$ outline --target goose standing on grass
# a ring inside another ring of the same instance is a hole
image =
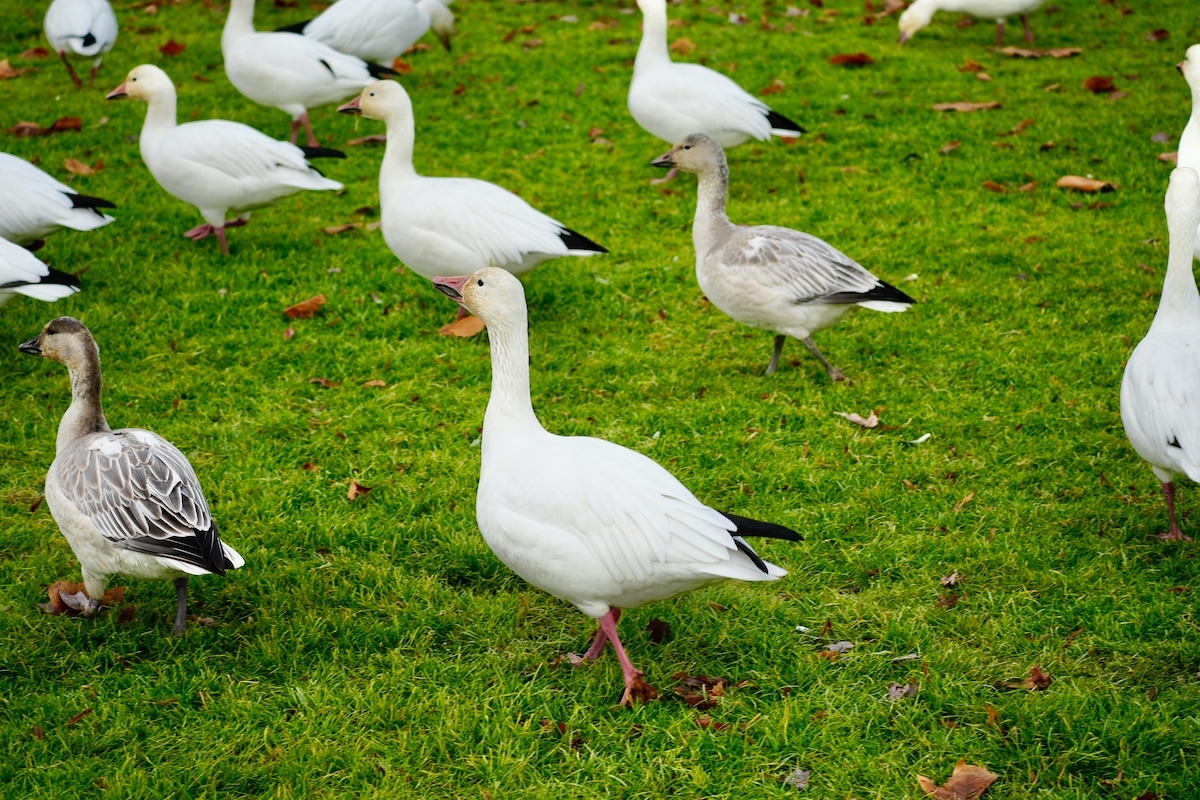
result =
[[[693,240],[697,261],[696,273],[700,287],[710,301],[733,319],[751,326],[776,331],[774,350],[765,374],[774,373],[787,335],[800,339],[825,368],[833,381],[845,380],[845,375],[823,357],[811,334],[831,326],[856,306],[886,312],[903,312],[916,301],[898,289],[882,281],[852,259],[820,239],[803,232],[776,226],[741,226],[731,223],[725,212],[729,171],[722,148],[709,136],[699,132],[688,137],[654,162],[654,166],[681,169],[698,175],[698,200],[693,226]]]
[[[395,59],[420,39],[432,28],[447,51],[451,50],[450,37],[454,32],[454,17],[448,6],[451,0],[338,0],[315,18],[279,29],[283,31],[301,34],[342,52],[385,67],[392,67]]]
[[[177,610],[173,631],[178,636],[185,629],[189,575],[219,574],[241,567],[245,561],[233,548],[222,542],[197,477],[186,457],[171,443],[153,432],[134,428],[111,430],[101,407],[101,375],[98,346],[88,329],[77,319],[62,316],[48,323],[37,337],[18,346],[21,352],[63,363],[69,370],[73,398],[61,421],[57,436],[56,455],[45,480],[45,497],[53,517],[80,562],[87,596],[74,598],[89,617],[98,610],[109,578],[116,575],[155,580],[173,580],[177,591]]]
[[[118,35],[118,22],[109,0],[53,0],[44,17],[44,33],[65,66],[76,89],[82,88],[82,82],[70,62],[71,58],[94,59],[90,73],[90,82],[94,82],[104,54],[110,51]]]
[[[345,54],[306,36],[289,32],[257,32],[253,25],[255,0],[232,0],[222,35],[222,49],[226,74],[235,88],[250,99],[262,105],[279,108],[292,116],[290,142],[296,143],[300,126],[304,126],[309,147],[318,146],[308,115],[309,109],[343,101],[384,74],[395,74],[394,70],[366,62],[355,56]]]
[[[491,346],[492,388],[484,420],[481,473],[477,498],[477,523],[486,542],[500,560],[525,580],[599,621],[599,632],[581,661],[596,659],[610,641],[620,663],[625,685],[620,704],[651,699],[655,694],[632,665],[618,637],[617,622],[623,610],[668,598],[728,578],[750,581],[775,581],[787,572],[759,557],[742,537],[761,536],[797,541],[800,535],[782,526],[721,513],[703,504],[661,465],[640,453],[598,438],[552,435],[542,427],[531,406],[527,310],[521,281],[501,269],[487,268],[467,276],[433,279],[437,288],[486,322]]]
[[[197,207],[206,223],[182,234],[195,241],[215,233],[223,253],[229,255],[224,228],[246,225],[251,211],[303,190],[341,190],[342,184],[323,177],[306,159],[316,157],[345,158],[340,151],[324,148],[305,148],[273,139],[249,126],[226,120],[206,120],[176,125],[176,90],[168,75],[156,66],[146,64],[133,68],[123,83],[107,95],[108,100],[129,97],[144,100],[149,105],[139,142],[142,158],[156,180],[170,195]],[[234,220],[224,219],[229,210],[240,215]]]
[[[0,237],[0,305],[4,304],[16,293],[48,302],[54,301],[78,292],[80,284],[77,277],[49,267],[25,248]]]
[[[1159,308],[1145,337],[1141,340],[1127,362],[1121,386],[1120,400],[1121,416],[1127,436],[1137,453],[1148,462],[1161,485],[1168,509],[1169,530],[1158,537],[1164,540],[1190,540],[1178,526],[1174,503],[1176,474],[1200,483],[1200,296],[1192,271],[1194,251],[1200,219],[1200,181],[1195,170],[1181,166],[1172,172],[1165,200],[1169,239],[1168,263]]]
[[[36,245],[30,249],[37,249],[45,237],[64,228],[82,231],[94,230],[115,220],[98,209],[115,207],[114,203],[100,198],[83,195],[27,161],[11,154],[0,153],[0,237],[19,244]]]
[[[996,47],[1004,47],[1005,18],[1019,15],[1024,27],[1025,41],[1031,43],[1034,39],[1027,16],[1041,6],[1044,0],[916,0],[899,16],[900,44],[905,44],[916,32],[930,24],[935,13],[941,11],[965,13],[975,17],[995,20],[997,25]]]
[[[706,133],[727,149],[752,139],[767,140],[772,136],[797,137],[806,132],[803,127],[775,111],[724,75],[700,64],[676,63],[670,59],[667,41],[667,0],[636,0],[644,18],[643,34],[637,53],[628,94],[628,108],[637,123],[651,134],[672,145],[697,130]]]
[[[413,108],[406,90],[396,81],[379,81],[366,88],[359,97],[338,109],[385,122],[388,138],[379,177],[383,237],[393,252],[410,269],[429,280],[441,272],[469,273],[487,266],[498,266],[516,275],[524,274],[546,260],[566,255],[589,256],[608,250],[537,210],[516,195],[492,183],[471,178],[421,176],[415,171],[412,161],[415,137]]]
[[[1184,60],[1177,64],[1177,68],[1187,81],[1192,95],[1192,112],[1179,141],[1177,157],[1177,166],[1190,168],[1200,173],[1200,45],[1192,45],[1187,49]],[[1196,258],[1200,258],[1200,233],[1196,239],[1194,254]]]

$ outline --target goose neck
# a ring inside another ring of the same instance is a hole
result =
[[[519,318],[489,325],[488,332],[491,347],[492,381],[491,393],[484,420],[484,440],[511,433],[526,432],[540,428],[532,407],[530,387],[529,351],[526,314],[521,312]]]
[[[1200,292],[1197,288],[1193,272],[1194,247],[1197,234],[1197,221],[1192,214],[1178,214],[1175,219],[1168,218],[1169,238],[1168,264],[1158,311],[1151,327],[1181,321],[1193,324],[1200,320]]]
[[[392,114],[384,120],[387,132],[384,157],[382,161],[382,172],[403,177],[415,176],[416,172],[413,163],[415,136],[413,116],[410,105],[407,113],[397,112]]]
[[[653,64],[670,61],[667,39],[668,20],[665,2],[661,4],[646,4],[643,8],[643,29],[641,41],[635,59],[635,72],[641,67],[645,67]]]
[[[1177,166],[1200,170],[1200,80],[1197,81],[1198,88],[1192,89],[1192,113],[1180,137],[1178,148]]]
[[[72,395],[72,400],[60,423],[56,443],[57,452],[61,453],[74,442],[83,436],[96,432],[110,430],[104,415],[101,403],[101,393],[102,383],[98,352],[93,349],[80,362],[69,366]]]
[[[141,134],[141,139],[144,143],[147,139],[176,127],[177,121],[177,97],[173,84],[157,92],[148,99],[146,116]]]
[[[723,159],[719,164],[698,174],[697,206],[693,224],[693,243],[698,260],[702,260],[724,233],[731,225],[725,212],[728,177],[727,167]]]
[[[253,25],[253,18],[255,6],[255,0],[231,0],[229,11],[223,31],[223,40],[229,36],[255,32]]]

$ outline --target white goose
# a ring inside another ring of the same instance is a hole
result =
[[[143,65],[133,68],[123,83],[107,95],[108,100],[130,97],[147,101],[148,109],[139,142],[142,157],[153,176],[168,193],[197,207],[206,223],[182,234],[196,241],[215,233],[224,254],[229,254],[224,228],[245,225],[251,211],[303,190],[341,190],[342,184],[325,178],[307,162],[312,157],[345,157],[339,151],[322,148],[305,148],[273,139],[249,126],[226,120],[208,120],[176,124],[176,90],[168,75],[154,65]],[[229,210],[240,215],[232,221],[224,218]]]
[[[1177,64],[1177,68],[1186,79],[1192,94],[1192,112],[1179,141],[1177,157],[1177,166],[1190,168],[1200,173],[1200,45],[1192,45],[1187,49],[1184,60]],[[1200,258],[1200,235],[1198,233],[1194,252],[1195,258]]]
[[[706,132],[724,147],[733,147],[750,139],[767,140],[772,136],[799,137],[805,129],[748,93],[728,77],[702,65],[672,62],[667,43],[667,0],[637,0],[644,17],[644,28],[628,93],[628,108],[637,123],[649,133],[671,144],[694,132]]]
[[[83,195],[27,161],[7,153],[0,153],[0,237],[19,244],[30,244],[64,228],[82,231],[94,230],[115,220],[98,209],[116,207],[112,202],[99,198]]]
[[[15,293],[49,302],[63,298],[79,291],[79,280],[74,276],[49,267],[25,248],[0,237],[0,305],[4,305]]]
[[[218,574],[243,566],[245,560],[219,537],[197,477],[186,457],[171,443],[151,431],[133,428],[114,430],[108,426],[101,404],[101,375],[98,348],[89,330],[75,318],[61,317],[48,323],[39,335],[19,347],[21,352],[63,363],[70,372],[72,402],[62,418],[57,435],[56,456],[46,477],[45,494],[50,511],[81,565],[87,598],[78,598],[87,616],[97,612],[109,578],[116,575],[155,580],[174,580],[178,599],[173,634],[180,635],[185,627],[189,575]]]
[[[852,259],[817,237],[792,229],[774,226],[741,226],[731,223],[725,212],[729,171],[722,148],[710,137],[700,132],[689,136],[654,162],[655,166],[681,169],[698,175],[698,200],[693,226],[693,240],[697,261],[696,273],[700,287],[710,301],[733,319],[754,327],[776,331],[774,351],[765,374],[774,373],[787,335],[800,339],[825,368],[833,381],[845,380],[844,374],[826,360],[813,340],[812,333],[830,327],[857,306],[885,312],[902,312],[915,302],[910,296],[876,277]]]
[[[302,34],[342,52],[382,66],[391,67],[398,56],[414,44],[432,28],[446,50],[450,50],[450,37],[454,32],[454,17],[448,6],[451,0],[338,0],[314,19],[288,26],[278,30]]]
[[[589,256],[608,250],[530,206],[527,202],[495,184],[471,178],[421,176],[414,169],[412,159],[415,138],[412,102],[403,87],[395,81],[379,81],[366,88],[359,97],[338,109],[385,122],[387,129],[387,142],[380,173],[381,218],[384,238],[395,255],[417,274],[430,279],[442,272],[472,272],[487,266],[498,266],[514,274],[524,274],[546,260],[566,255]]]
[[[976,17],[995,20],[997,25],[996,47],[1003,47],[1005,19],[1014,15],[1019,16],[1023,24],[1026,43],[1034,40],[1027,16],[1041,6],[1044,0],[914,0],[899,18],[900,44],[905,44],[916,32],[930,24],[934,15],[938,11],[965,13]]]
[[[318,146],[308,115],[309,109],[342,101],[384,74],[394,74],[393,70],[366,62],[355,56],[345,54],[306,36],[289,32],[257,32],[253,26],[255,0],[232,0],[222,35],[222,48],[226,73],[231,83],[248,98],[262,105],[279,108],[292,116],[290,142],[296,143],[300,125],[304,126],[310,147]]]
[[[1178,525],[1174,505],[1175,475],[1185,475],[1193,481],[1200,481],[1200,297],[1192,271],[1193,253],[1200,224],[1200,181],[1195,170],[1181,166],[1172,172],[1165,201],[1169,238],[1168,264],[1159,306],[1148,333],[1135,348],[1126,365],[1120,392],[1121,415],[1126,434],[1137,453],[1148,462],[1161,484],[1169,515],[1169,531],[1158,536],[1165,540],[1189,540]]]
[[[599,620],[599,632],[582,660],[598,658],[606,642],[611,642],[621,666],[625,685],[621,705],[654,696],[630,661],[618,637],[617,624],[622,609],[640,606],[729,578],[750,581],[774,581],[787,572],[761,559],[742,537],[755,535],[797,541],[800,535],[784,527],[725,514],[704,505],[667,470],[643,454],[597,438],[557,436],[546,431],[535,416],[530,397],[527,311],[521,282],[503,270],[487,267],[468,276],[434,279],[435,286],[486,322],[491,345],[492,389],[484,420],[481,473],[477,499],[477,523],[486,542],[499,559],[525,580]]]
[[[70,62],[69,58],[94,59],[90,73],[90,81],[94,81],[104,54],[110,51],[118,35],[118,21],[108,0],[53,0],[46,13],[44,20],[44,31],[47,38],[65,65],[72,81],[77,89],[82,87],[82,83]]]

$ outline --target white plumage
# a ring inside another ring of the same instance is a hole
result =
[[[742,537],[754,535],[796,540],[799,534],[781,526],[723,514],[705,505],[663,467],[638,452],[595,438],[558,436],[545,431],[535,415],[530,401],[527,311],[521,282],[503,270],[489,267],[467,276],[434,279],[435,286],[486,322],[491,346],[492,388],[483,426],[481,475],[477,499],[477,521],[483,537],[497,557],[527,581],[600,621],[600,631],[584,660],[597,658],[607,640],[612,642],[626,679],[622,705],[651,692],[629,661],[617,635],[616,624],[622,609],[660,600],[728,578],[750,581],[773,581],[787,572],[761,559]]]
[[[26,244],[43,238],[64,228],[85,231],[95,229],[111,222],[115,219],[97,209],[116,207],[113,203],[99,198],[83,195],[27,161],[11,154],[0,153],[0,237],[20,244]]]
[[[223,252],[228,254],[224,228],[245,224],[251,211],[303,190],[341,190],[342,184],[322,176],[307,160],[310,155],[344,157],[339,151],[323,149],[312,151],[274,139],[244,124],[223,120],[208,120],[176,124],[176,90],[168,75],[154,65],[135,66],[123,83],[108,95],[109,100],[129,96],[148,102],[147,113],[139,141],[142,158],[153,176],[168,193],[198,208],[206,224],[183,234],[195,241],[215,232]],[[235,220],[225,220],[228,210],[241,215]]]
[[[64,63],[76,88],[80,88],[82,83],[68,59],[75,58],[93,60],[90,77],[93,82],[104,55],[112,48],[118,33],[118,23],[114,12],[108,0],[53,0],[46,13],[44,20],[44,31],[47,38]]]
[[[79,291],[79,281],[75,276],[50,268],[25,248],[0,237],[0,306],[8,301],[15,293],[49,302],[63,298]]]
[[[707,299],[738,322],[776,332],[775,349],[765,374],[775,371],[786,335],[800,339],[836,381],[846,377],[825,359],[811,337],[817,331],[831,326],[857,306],[885,312],[903,312],[915,301],[905,293],[878,278],[845,254],[811,234],[776,226],[739,226],[731,223],[725,212],[728,180],[728,169],[723,150],[709,135],[693,133],[653,163],[698,174],[698,197],[693,230],[697,280]]]
[[[109,578],[116,575],[155,580],[174,580],[177,591],[177,612],[173,631],[177,636],[185,629],[188,575],[221,574],[244,565],[244,559],[220,539],[195,472],[185,456],[174,445],[155,433],[137,428],[111,430],[101,407],[101,378],[98,347],[88,329],[75,318],[62,317],[49,322],[37,337],[20,345],[21,352],[54,360],[69,368],[73,398],[59,425],[55,458],[46,477],[45,496],[52,515],[81,564],[87,598],[82,598],[86,615],[97,612]]]
[[[1179,63],[1177,67],[1188,83],[1192,96],[1192,112],[1180,138],[1177,155],[1177,166],[1190,168],[1200,173],[1200,45],[1192,45],[1187,49],[1184,60]],[[1200,234],[1197,234],[1194,252],[1195,257],[1200,259]]]
[[[1003,47],[1005,18],[1019,15],[1024,27],[1025,41],[1032,42],[1034,38],[1026,16],[1043,4],[1044,0],[915,0],[899,17],[900,44],[904,44],[919,30],[929,25],[936,11],[965,13],[976,17],[995,20],[997,24],[996,47]]]
[[[391,67],[398,56],[414,44],[432,28],[446,49],[450,49],[450,37],[454,32],[454,17],[448,6],[452,0],[338,0],[314,19],[280,29],[302,34],[337,50],[386,67]]]
[[[1175,475],[1183,475],[1200,482],[1200,297],[1192,271],[1194,250],[1200,218],[1200,181],[1195,170],[1180,166],[1172,172],[1165,202],[1169,237],[1168,265],[1158,310],[1148,331],[1128,360],[1121,385],[1121,416],[1127,436],[1137,453],[1150,464],[1162,487],[1169,513],[1169,530],[1160,539],[1188,539],[1178,526],[1174,507]]]
[[[672,144],[695,132],[705,132],[725,147],[733,147],[750,139],[767,140],[771,135],[796,137],[805,132],[804,128],[770,108],[727,77],[703,65],[672,62],[668,51],[666,0],[637,0],[644,17],[643,34],[636,58],[628,95],[628,107],[636,122],[649,133]]]
[[[494,184],[473,178],[428,177],[417,174],[412,161],[415,135],[412,102],[399,82],[379,81],[366,88],[359,97],[338,110],[386,122],[387,142],[379,177],[383,237],[395,255],[413,271],[428,279],[445,272],[468,273],[492,265],[516,274],[526,273],[545,260],[567,255],[588,256],[608,251],[536,209],[517,196]]]
[[[290,32],[257,32],[253,26],[255,0],[232,0],[222,35],[222,49],[226,74],[234,87],[254,102],[283,110],[292,117],[290,141],[296,143],[300,124],[305,127],[309,146],[318,146],[308,116],[309,109],[339,102],[354,94],[389,70],[370,64],[355,56],[345,54],[306,36]]]

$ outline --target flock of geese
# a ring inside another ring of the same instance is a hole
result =
[[[212,235],[228,256],[226,229],[247,224],[251,212],[298,192],[342,189],[311,166],[311,159],[345,157],[317,143],[308,110],[341,102],[338,110],[383,122],[387,138],[379,178],[383,238],[399,260],[488,327],[493,387],[484,420],[476,521],[488,545],[517,575],[599,621],[599,631],[580,662],[596,658],[611,643],[624,675],[623,705],[655,695],[622,647],[616,626],[622,611],[722,580],[774,581],[787,572],[757,555],[747,537],[800,540],[788,527],[721,512],[704,504],[663,467],[638,452],[596,438],[556,436],[542,428],[531,405],[527,308],[520,276],[551,258],[605,254],[605,248],[495,184],[470,178],[422,176],[414,167],[415,128],[412,99],[390,75],[392,60],[432,28],[448,48],[454,20],[444,0],[338,0],[315,19],[273,33],[254,30],[254,0],[232,0],[221,44],[229,80],[245,97],[291,116],[290,142],[228,119],[178,123],[175,85],[164,71],[150,63],[135,67],[107,97],[139,99],[148,105],[138,145],[147,170],[166,192],[197,208],[204,224],[183,233],[196,241]],[[824,357],[812,337],[858,307],[884,312],[904,312],[915,300],[816,236],[785,227],[734,225],[725,211],[730,173],[724,150],[752,139],[801,136],[804,129],[713,69],[670,59],[666,0],[637,0],[645,24],[627,100],[637,124],[673,146],[654,165],[697,175],[698,193],[693,229],[697,281],[709,300],[734,320],[776,334],[767,373],[775,372],[786,337],[800,339],[835,382],[846,377]],[[175,581],[178,597],[174,634],[186,629],[188,577],[237,569],[245,559],[221,540],[198,478],[182,451],[150,430],[109,428],[102,408],[99,351],[91,332],[75,318],[59,317],[21,346],[21,352],[62,363],[69,369],[72,400],[59,426],[56,454],[44,484],[47,504],[82,566],[85,591],[67,601],[91,616],[113,576]],[[1200,44],[1178,65],[1193,91],[1193,116],[1184,132],[1165,202],[1170,238],[1168,266],[1159,312],[1128,363],[1121,388],[1121,414],[1130,440],[1161,481],[1171,524],[1163,539],[1185,539],[1174,509],[1175,475],[1200,480],[1200,300],[1191,268],[1200,226]],[[84,232],[114,222],[106,200],[81,195],[21,158],[0,153],[0,303],[14,293],[49,302],[80,290],[77,277],[47,267],[31,251],[62,227]],[[44,19],[47,36],[79,86],[70,58],[92,59],[91,79],[118,35],[109,0],[54,0]],[[903,44],[942,7],[996,19],[1001,40],[1005,16],[1028,14],[1042,0],[916,0],[899,19]],[[295,144],[303,127],[308,144]]]

